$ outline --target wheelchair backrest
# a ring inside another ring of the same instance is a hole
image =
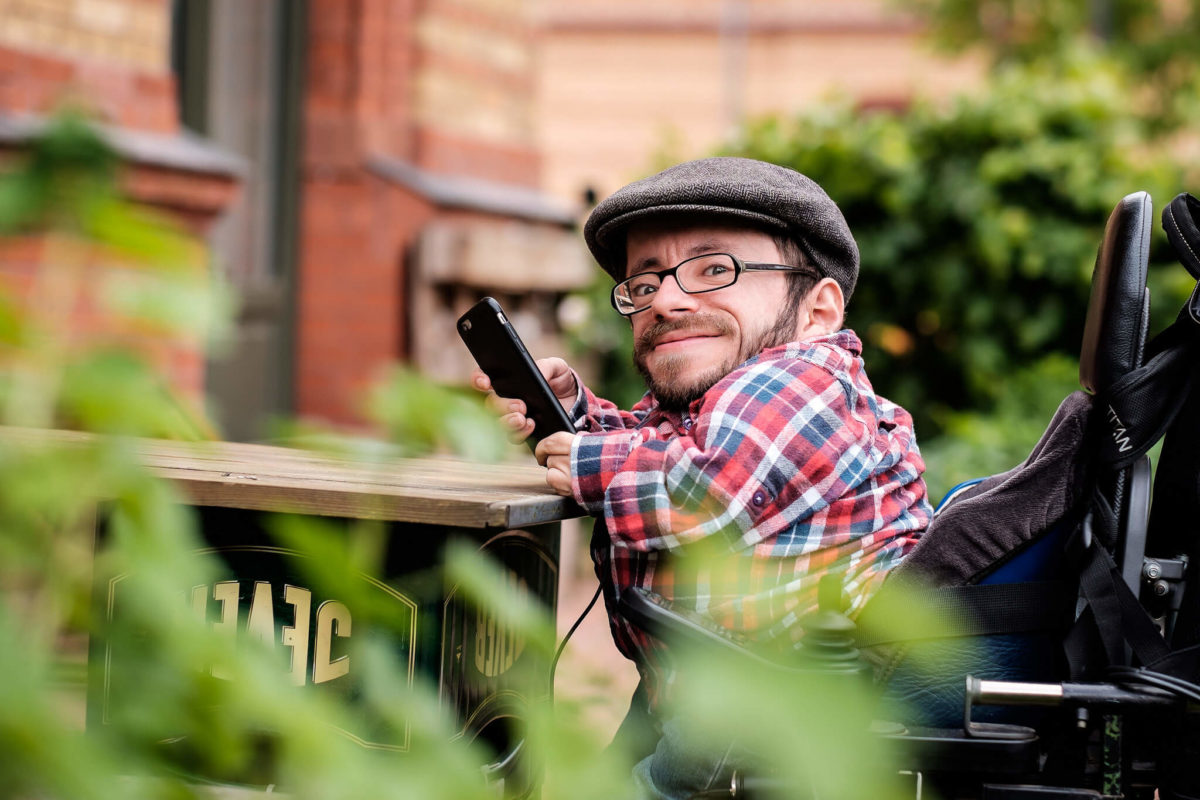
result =
[[[926,586],[980,583],[1004,564],[1012,573],[1012,562],[1043,537],[1069,518],[1083,498],[1089,476],[1087,437],[1095,434],[1089,423],[1092,400],[1079,391],[1065,400],[1026,462],[957,493],[939,512],[920,543],[896,570],[897,578],[913,577]],[[1096,261],[1080,359],[1080,383],[1091,392],[1103,391],[1124,375],[1141,365],[1148,327],[1149,296],[1146,288],[1152,209],[1150,197],[1143,191],[1125,196],[1110,215]],[[1125,504],[1129,480],[1126,475],[1100,488],[1117,508]],[[1034,564],[1019,572],[1034,577],[1045,572]],[[1045,547],[1030,553],[1036,560],[1046,557]]]
[[[1150,293],[1146,285],[1153,218],[1151,197],[1145,192],[1136,192],[1126,196],[1116,205],[1107,222],[1095,264],[1079,365],[1080,384],[1092,395],[1102,395],[1119,380],[1143,364],[1149,327]],[[1133,592],[1137,592],[1146,544],[1151,488],[1151,471],[1148,458],[1144,457],[1129,466],[1097,479],[1099,494],[1109,504],[1115,528],[1104,533],[1115,560],[1122,570],[1122,577]],[[1108,429],[1105,434],[1120,437],[1120,425]],[[1101,408],[1096,413],[1107,414],[1109,409]]]
[[[1081,350],[1079,370],[1080,384],[1089,392],[1095,394],[1111,386],[1114,381],[1142,364],[1149,323],[1149,291],[1146,287],[1152,220],[1152,200],[1145,191],[1128,194],[1119,202],[1109,217],[1096,259]]]
[[[1069,542],[1075,547],[1088,509],[1097,494],[1115,508],[1127,507],[1132,483],[1148,498],[1150,476],[1136,467],[1103,474],[1099,483],[1091,462],[1091,438],[1108,430],[1093,424],[1095,397],[1079,390],[1065,399],[1027,461],[1007,472],[990,477],[958,493],[941,507],[922,539],[888,579],[902,597],[915,591],[922,604],[964,625],[961,639],[904,644],[913,657],[925,650],[923,662],[944,664],[937,674],[899,669],[889,678],[889,692],[919,708],[918,720],[925,724],[952,725],[960,718],[963,674],[999,680],[1061,680],[1069,673],[1063,643],[1074,623],[1079,577],[1066,556]],[[1152,210],[1150,197],[1142,191],[1123,198],[1110,215],[1096,261],[1080,359],[1080,382],[1090,393],[1102,392],[1142,364],[1148,326],[1147,278]],[[890,603],[887,585],[860,616],[864,643],[889,641],[871,629],[872,605]],[[1118,513],[1121,539],[1129,514]]]

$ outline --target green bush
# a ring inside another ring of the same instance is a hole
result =
[[[1080,49],[1102,52],[1131,78],[1139,91],[1130,99],[1143,121],[1156,131],[1167,132],[1194,123],[1200,110],[1196,102],[1200,86],[1200,66],[1193,57],[1196,39],[1200,32],[1200,5],[1194,0],[1167,3],[1162,0],[966,0],[895,0],[895,4],[916,15],[927,27],[929,41],[945,52],[983,51],[994,65],[1019,64],[1067,64]]]

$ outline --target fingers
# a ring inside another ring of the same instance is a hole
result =
[[[569,471],[569,460],[564,457],[553,457],[549,464],[546,475],[546,480],[551,489],[561,496],[572,497],[573,493]],[[560,460],[565,462],[560,464]]]
[[[485,401],[486,405],[497,415],[502,417],[511,414],[525,415],[527,410],[524,402],[516,399],[500,397],[490,392]]]
[[[561,379],[563,375],[570,373],[570,369],[566,362],[562,358],[556,357],[548,357],[546,358],[537,359],[536,363],[548,383],[554,384],[554,382]]]
[[[548,458],[556,456],[569,457],[573,443],[577,434],[561,431],[552,434],[539,442],[535,450],[535,456],[541,466],[547,466]]]
[[[570,463],[570,451],[576,435],[566,432],[557,432],[539,442],[534,454],[538,463],[547,468],[546,480],[551,489],[560,495],[568,497],[573,496]]]
[[[501,417],[501,422],[509,431],[509,440],[513,443],[521,443],[531,435],[535,427],[534,421],[526,417],[522,414],[509,414]]]
[[[566,361],[556,356],[537,360],[537,365],[554,393],[567,408],[574,403],[577,390],[575,377]]]
[[[490,377],[477,367],[471,372],[470,383],[476,390],[487,393],[487,406],[500,417],[511,430],[523,432],[523,439],[533,428],[525,426],[525,421],[519,417],[508,417],[514,414],[523,416],[527,410],[525,404],[518,399],[501,397],[495,393]],[[561,358],[552,357],[537,360],[536,364],[553,392],[565,409],[570,411],[576,401],[577,387],[575,377],[568,364]]]
[[[484,402],[490,410],[497,415],[502,425],[508,430],[512,442],[519,443],[529,436],[534,427],[534,422],[525,416],[527,409],[524,402],[517,399],[500,397],[493,391],[490,378],[477,367],[471,374],[470,382],[475,389],[488,394]]]
[[[490,392],[485,403],[497,416],[501,424],[509,433],[511,441],[518,443],[522,441],[532,433],[535,425],[534,421],[526,416],[526,406],[522,401],[499,397]]]

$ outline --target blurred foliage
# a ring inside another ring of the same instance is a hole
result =
[[[1113,87],[1105,99],[1117,113],[1104,115],[1104,127],[1122,126],[1121,137],[1080,138],[1080,147],[1092,147],[1106,140],[1125,150],[1125,160],[1136,168],[1113,171],[1102,148],[1094,151],[1107,176],[1126,182],[1106,200],[1112,205],[1125,192],[1143,188],[1153,195],[1157,211],[1178,192],[1193,189],[1198,175],[1194,162],[1194,124],[1200,117],[1200,64],[1194,57],[1194,47],[1200,28],[1200,2],[1155,0],[954,0],[895,0],[895,5],[917,15],[928,27],[931,41],[945,53],[983,52],[993,67],[993,86],[1006,87],[1017,74],[1070,91],[1084,74],[1093,80],[1104,74]],[[972,473],[978,476],[993,472],[1008,459],[1027,452],[1037,426],[1029,419],[1048,420],[1054,400],[1040,380],[1048,371],[1062,373],[1056,385],[1074,389],[1065,369],[1036,364],[1031,367],[1021,360],[1016,373],[997,399],[952,411],[933,432],[946,435],[926,442],[924,449],[931,466],[931,489],[945,489]],[[1166,325],[1181,301],[1186,280],[1163,243],[1156,219],[1150,286],[1154,303],[1152,333]],[[1072,349],[1058,348],[1063,356],[1074,356]],[[1007,99],[1018,103],[1021,98],[1008,92]],[[1148,174],[1137,183],[1138,169]],[[1088,117],[1080,115],[1077,124],[1087,123]],[[1035,221],[1041,205],[1033,204]]]
[[[405,665],[397,664],[388,609],[356,599],[354,654],[361,689],[354,702],[293,686],[274,651],[243,635],[234,649],[226,635],[187,610],[187,589],[212,583],[221,565],[204,557],[195,515],[173,488],[141,467],[132,435],[194,439],[214,435],[207,423],[161,375],[154,343],[173,339],[202,344],[228,324],[229,295],[212,276],[198,240],[120,196],[116,156],[82,119],[68,115],[47,128],[0,177],[0,248],[4,254],[38,252],[37,267],[26,281],[7,264],[0,290],[0,416],[5,441],[0,450],[0,753],[0,797],[204,797],[206,778],[283,784],[294,797],[493,797],[479,765],[488,758],[477,743],[457,741],[458,727],[424,679],[410,688]],[[313,580],[338,596],[355,598],[352,576],[377,565],[379,525],[364,522],[344,532],[308,519],[280,519],[279,543],[312,551]],[[137,702],[116,705],[105,725],[93,720],[81,736],[83,640],[102,633],[137,688]],[[362,714],[412,727],[408,758],[382,757],[335,732]],[[110,620],[92,586],[119,581],[120,614]],[[552,648],[544,613],[539,627],[520,631]],[[33,429],[68,426],[86,434]]]
[[[987,412],[971,411],[950,412],[945,419],[945,434],[922,442],[922,455],[930,467],[926,477],[931,501],[936,504],[953,487],[962,482],[1005,471],[1023,462],[1044,431],[1057,407],[1067,395],[1078,387],[1078,361],[1062,354],[1051,354],[1030,366],[1014,372],[993,408]]]
[[[894,0],[894,4],[916,14],[928,26],[931,40],[943,51],[957,53],[972,50],[985,52],[994,65],[1070,63],[1072,53],[1084,48],[1102,54],[1115,66],[1133,78],[1138,90],[1126,99],[1153,129],[1170,130],[1196,121],[1198,111],[1196,100],[1200,89],[1200,65],[1194,57],[1195,42],[1200,34],[1200,4],[1194,0],[1017,0]]]
[[[266,637],[245,616],[235,619],[236,639],[208,614],[207,591],[228,569],[205,549],[197,515],[175,487],[142,467],[137,437],[203,438],[214,432],[164,380],[142,339],[159,336],[204,341],[228,324],[229,294],[216,284],[195,241],[162,219],[126,203],[116,189],[117,163],[103,141],[76,117],[57,121],[0,180],[0,252],[17,243],[46,242],[28,293],[16,282],[0,281],[0,672],[0,798],[179,798],[230,795],[224,781],[301,798],[493,798],[501,794],[480,768],[493,755],[482,740],[471,741],[427,674],[412,680],[395,644],[405,621],[361,580],[380,573],[389,533],[382,523],[275,515],[266,532],[280,548],[302,552],[306,584],[355,606],[354,635],[344,640],[355,665],[355,690],[321,692],[290,681],[279,626]],[[700,692],[696,714],[724,736],[737,735],[783,761],[797,781],[820,783],[822,798],[889,797],[887,751],[869,751],[881,771],[866,784],[853,767],[867,750],[883,746],[865,733],[873,696],[858,685],[806,686],[803,681],[752,681],[700,664],[690,666],[691,681],[723,690]],[[366,466],[382,457],[468,446],[473,454],[502,449],[478,402],[399,370],[367,401],[395,441],[385,444],[309,431],[312,440],[351,453]],[[524,728],[527,764],[544,777],[543,798],[630,797],[628,755],[602,749],[601,734],[587,727],[581,703],[532,704]],[[546,693],[545,665],[555,646],[555,619],[471,543],[447,547],[442,568],[409,577],[417,585],[454,588],[468,608],[483,609],[524,641],[536,671],[512,679],[531,694]],[[84,641],[99,636],[93,681],[103,663],[133,694],[94,710],[83,732]],[[343,734],[363,719],[410,734],[406,753],[371,750]],[[75,313],[85,298],[108,324],[79,331]]]
[[[442,450],[469,455],[474,459],[485,461],[498,461],[512,452],[504,429],[495,415],[483,403],[479,392],[475,390],[440,386],[408,368],[395,367],[372,390],[368,399],[368,411],[370,418],[380,423],[391,441],[401,448],[400,454],[407,456],[425,454]]]
[[[23,293],[19,275],[10,275],[0,305],[0,419],[6,424],[38,426],[71,425],[111,433],[133,433],[183,439],[210,438],[213,433],[191,402],[163,381],[153,361],[158,345],[202,347],[206,337],[218,337],[228,316],[229,293],[209,272],[199,243],[122,198],[117,190],[115,156],[79,116],[67,115],[30,144],[28,151],[0,181],[0,233],[7,244],[40,250],[41,269],[35,271]]]

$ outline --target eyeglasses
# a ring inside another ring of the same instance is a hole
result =
[[[769,263],[745,262],[730,253],[708,253],[684,260],[671,269],[640,273],[616,284],[611,293],[611,304],[621,315],[629,316],[646,309],[652,304],[655,295],[667,276],[673,276],[682,291],[689,294],[710,292],[733,285],[743,271],[783,271],[808,273],[815,277],[820,277],[820,272],[812,268]]]

